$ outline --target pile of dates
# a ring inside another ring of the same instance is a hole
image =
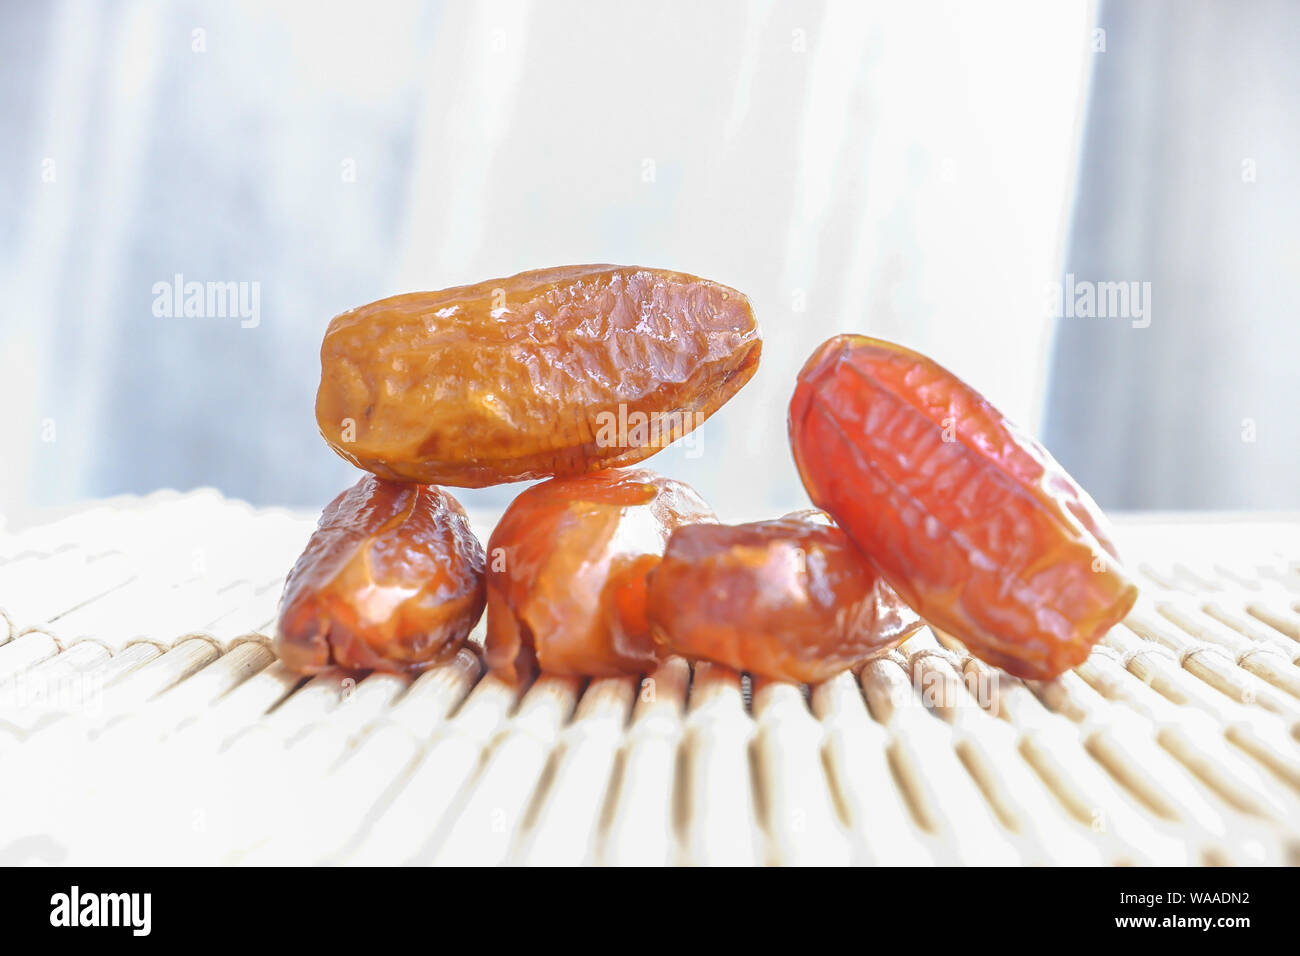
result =
[[[647,268],[598,265],[551,268],[450,290],[394,296],[336,316],[325,333],[316,416],[326,443],[367,474],[330,504],[286,582],[274,645],[282,662],[303,674],[330,667],[415,672],[456,654],[487,607],[485,662],[501,679],[524,683],[540,671],[581,676],[640,675],[669,654],[710,661],[765,677],[807,683],[822,681],[905,639],[925,621],[961,642],[975,655],[1020,677],[1048,679],[1080,663],[1099,639],[1128,613],[1138,593],[1119,565],[1100,510],[1044,449],[1001,416],[981,395],[924,355],[862,335],[838,335],[817,348],[798,376],[788,415],[794,460],[815,509],[737,526],[722,525],[692,487],[635,465],[698,426],[737,392],[757,370],[762,345],[748,299],[734,289],[690,275]],[[474,487],[536,479],[508,508],[483,549],[458,502],[440,486]]]

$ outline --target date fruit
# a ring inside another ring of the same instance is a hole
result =
[[[488,541],[486,663],[497,675],[513,684],[528,679],[538,667],[549,673],[590,676],[640,674],[654,667],[659,655],[651,638],[646,609],[646,574],[658,562],[669,534],[684,524],[715,520],[711,510],[690,486],[643,469],[617,469],[543,482],[522,492],[506,511]]]
[[[468,487],[555,476],[568,476],[641,461],[697,427],[746,383],[758,366],[761,344],[748,299],[736,290],[686,274],[638,267],[587,265],[545,269],[453,289],[393,296],[341,314],[330,323],[321,348],[322,372],[316,407],[318,426],[327,443],[346,460],[385,479]]]
[[[1132,609],[1138,590],[1119,566],[1100,509],[1041,446],[1010,423],[977,392],[933,361],[904,347],[859,335],[840,335],[820,346],[802,369],[789,409],[790,438],[797,467],[813,503],[828,512],[878,567],[895,590],[926,620],[963,642],[975,655],[1019,677],[1049,679],[1084,661],[1091,647]]]
[[[484,553],[459,502],[437,487],[387,482],[367,475],[328,505],[305,550],[289,573],[281,603],[274,648],[281,661],[298,673],[314,673],[333,665],[345,668],[413,672],[454,655],[482,614],[485,602]]]
[[[900,643],[922,624],[842,530],[829,523],[821,513],[811,511],[733,527],[715,524],[688,525],[673,532],[661,561],[647,579],[649,618],[654,639],[668,651],[692,659],[704,659],[769,678],[815,684],[863,661],[871,653]]]

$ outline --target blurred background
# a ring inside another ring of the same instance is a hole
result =
[[[934,355],[1037,435],[1105,507],[1127,509],[1294,509],[1300,506],[1299,315],[1279,284],[1299,260],[1300,5],[1284,2],[981,3],[691,2],[679,0],[334,3],[7,1],[0,8],[0,516],[18,528],[65,504],[119,493],[210,486],[253,503],[317,510],[356,477],[318,438],[313,412],[321,334],[334,313],[393,293],[463,284],[559,263],[610,262],[682,269],[735,286],[751,296],[766,342],[759,374],[691,443],[656,455],[653,467],[691,482],[730,520],[775,514],[805,503],[787,448],[784,411],[798,367],[817,344],[840,330],[868,331]],[[241,305],[226,315],[172,315],[170,288],[188,282],[236,283]],[[469,506],[500,507],[519,489],[512,486],[460,494]]]

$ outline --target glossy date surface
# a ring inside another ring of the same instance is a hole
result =
[[[316,406],[317,425],[328,444],[347,461],[386,479],[468,487],[555,476],[569,476],[640,461],[697,427],[747,382],[758,365],[761,343],[748,299],[734,289],[684,273],[638,267],[593,265],[544,269],[452,289],[396,295],[343,313],[331,321],[321,346],[321,379]]]
[[[872,653],[899,643],[922,625],[916,614],[904,603],[844,533],[817,512],[801,512],[778,519],[733,526],[700,524],[678,528],[670,538],[663,558],[649,575],[648,606],[653,638],[668,651],[693,659],[704,659],[769,678],[806,683],[820,682],[858,663]]]
[[[841,335],[823,344],[804,365],[789,407],[789,431],[796,464],[812,502],[832,515],[898,592],[925,619],[962,641],[974,654],[1018,676],[1047,679],[1083,662],[1093,645],[1130,611],[1138,592],[1118,564],[1103,515],[1091,499],[1039,444],[1011,424],[976,391],[928,358],[903,347],[864,336]]]
[[[273,648],[286,665],[299,673],[314,673],[332,665],[348,668],[405,672],[416,671],[454,655],[481,615],[485,603],[484,552],[458,502],[444,491],[432,486],[391,483],[367,475],[327,506],[305,550],[289,574],[282,598]]]
[[[539,483],[520,494],[505,513],[488,541],[486,662],[495,674],[512,683],[528,679],[537,667],[549,673],[590,676],[639,674],[653,668],[660,655],[650,636],[646,610],[646,574],[659,560],[668,536],[681,525],[715,519],[711,510],[689,486],[644,469],[615,469]]]

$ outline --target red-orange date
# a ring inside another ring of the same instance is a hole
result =
[[[977,392],[929,358],[897,345],[855,334],[831,338],[812,355],[800,374],[789,410],[790,437],[797,467],[813,503],[828,512],[879,568],[894,589],[929,622],[962,641],[975,655],[1018,676],[1047,680],[1084,661],[1093,645],[1133,607],[1138,591],[1117,563],[1104,517],[1091,499],[1040,445],[1011,424]]]
[[[313,673],[334,665],[346,668],[414,672],[454,655],[482,614],[485,602],[484,553],[459,503],[444,491],[431,486],[387,482],[368,475],[329,504],[305,550],[289,574],[283,594],[274,645],[277,655],[290,668],[301,673]]]
[[[895,593],[844,532],[816,512],[802,512],[778,519],[734,526],[699,524],[678,528],[670,538],[662,560],[649,575],[648,606],[653,637],[669,652],[719,663],[764,677],[815,684],[855,665],[874,652],[901,642],[922,624],[918,617]]]
[[[712,511],[689,486],[643,469],[611,469],[571,478],[556,478],[524,490],[508,508],[488,541],[486,661],[495,674],[512,683],[528,679],[537,667],[549,673],[590,676],[640,674],[654,667],[660,655],[651,638],[646,610],[646,574],[658,562],[669,534],[685,523],[715,520]]]

